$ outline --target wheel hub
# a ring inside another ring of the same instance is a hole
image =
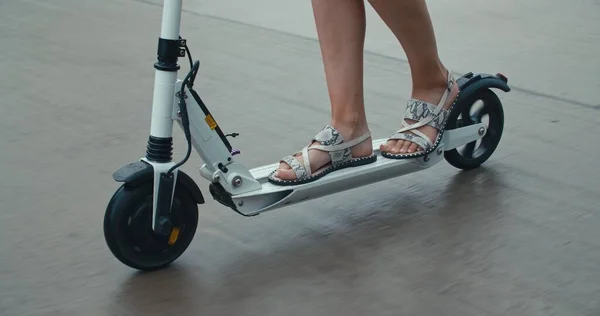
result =
[[[144,204],[129,218],[129,230],[132,242],[137,251],[145,253],[155,253],[164,251],[170,247],[169,241],[171,232],[170,226],[168,233],[165,235],[156,234],[152,228],[152,214],[150,205]]]

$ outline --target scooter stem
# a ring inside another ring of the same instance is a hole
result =
[[[180,27],[182,7],[182,0],[165,0],[163,4],[163,10],[161,30],[161,38],[175,40],[179,39],[180,31]]]
[[[154,65],[155,71],[150,132],[146,153],[145,161],[152,165],[154,173],[154,185],[152,226],[155,231],[162,234],[167,234],[170,230],[170,224],[168,220],[177,179],[176,169],[169,177],[167,172],[175,164],[172,162],[173,144],[172,136],[173,132],[173,112],[175,87],[177,80],[178,71],[180,67],[177,62],[179,57],[185,56],[182,40],[179,39],[182,5],[182,0],[165,0],[163,4],[163,10],[161,32],[158,42],[157,55],[157,61]]]
[[[155,79],[153,95],[152,114],[150,132],[150,137],[171,143],[173,124],[172,116],[173,110],[173,96],[179,68],[177,62],[181,50],[179,38],[182,6],[182,0],[164,0],[161,31],[158,46],[158,60],[155,64]],[[160,157],[159,162],[166,162],[164,157]],[[146,157],[153,161],[153,157]]]

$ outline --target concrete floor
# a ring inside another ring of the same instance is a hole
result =
[[[0,82],[1,105],[0,128],[0,294],[0,315],[360,315],[477,316],[600,315],[600,229],[598,146],[591,136],[599,133],[600,35],[597,0],[568,2],[555,0],[505,1],[501,8],[490,1],[439,1],[430,3],[444,61],[457,72],[505,72],[514,91],[500,94],[505,106],[505,133],[499,149],[481,169],[464,173],[443,162],[427,171],[357,189],[247,219],[209,200],[201,209],[197,236],[188,250],[171,268],[150,274],[138,273],[117,262],[108,250],[102,236],[103,209],[117,186],[110,177],[114,169],[143,155],[148,136],[154,61],[162,8],[151,0],[3,0],[0,4]],[[225,131],[242,133],[232,144],[243,151],[240,160],[250,167],[271,163],[305,144],[327,121],[328,103],[309,2],[253,1],[253,6],[239,0],[186,1],[181,34],[188,39],[194,58],[203,62],[196,86]],[[366,61],[366,98],[371,128],[376,137],[385,137],[396,128],[410,87],[407,65],[398,46],[380,21],[370,22]],[[209,196],[206,183],[196,172],[201,161],[193,156],[184,168]],[[181,131],[176,130],[177,159],[186,152]],[[277,127],[286,140],[282,144],[267,138]]]

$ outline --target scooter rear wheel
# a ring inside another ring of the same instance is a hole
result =
[[[115,192],[107,207],[104,220],[104,234],[107,245],[115,257],[124,264],[132,268],[144,271],[149,271],[164,268],[180,257],[192,241],[196,231],[198,220],[198,207],[190,193],[182,185],[177,185],[173,199],[172,209],[169,219],[173,228],[168,236],[163,236],[155,233],[152,228],[153,184],[151,180],[135,188],[129,188],[124,184]]]
[[[444,158],[449,164],[459,169],[468,170],[476,168],[485,162],[493,153],[496,149],[501,139],[504,125],[504,115],[502,103],[496,94],[488,89],[483,89],[459,102],[457,107],[452,110],[448,119],[447,128],[449,130],[480,123],[487,124],[487,133],[483,138],[460,147],[444,152]]]

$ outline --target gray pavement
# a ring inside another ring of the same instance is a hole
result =
[[[0,178],[0,315],[407,315],[430,316],[563,315],[600,315],[600,236],[598,147],[592,136],[600,133],[598,110],[600,35],[597,1],[504,1],[502,7],[490,1],[439,1],[430,3],[444,61],[457,72],[480,71],[505,73],[515,91],[499,94],[505,105],[505,135],[498,150],[482,168],[465,174],[444,163],[425,171],[246,219],[210,200],[201,209],[198,232],[189,250],[169,269],[151,274],[137,273],[116,261],[105,246],[102,234],[103,209],[117,186],[110,178],[116,168],[143,155],[149,127],[153,67],[161,10],[152,0],[3,0],[0,4]],[[225,131],[242,133],[232,144],[242,150],[241,160],[250,167],[270,163],[298,148],[327,122],[328,102],[308,0],[294,2],[222,0],[216,1],[187,1],[182,27],[194,57],[202,62],[197,87]],[[376,137],[385,137],[396,127],[411,85],[407,65],[388,31],[371,18],[366,58],[366,97],[371,128]],[[194,156],[184,168],[208,195],[207,183],[196,174],[200,161]],[[177,159],[186,152],[181,131],[176,130]],[[285,136],[285,143],[268,139],[275,129]]]

